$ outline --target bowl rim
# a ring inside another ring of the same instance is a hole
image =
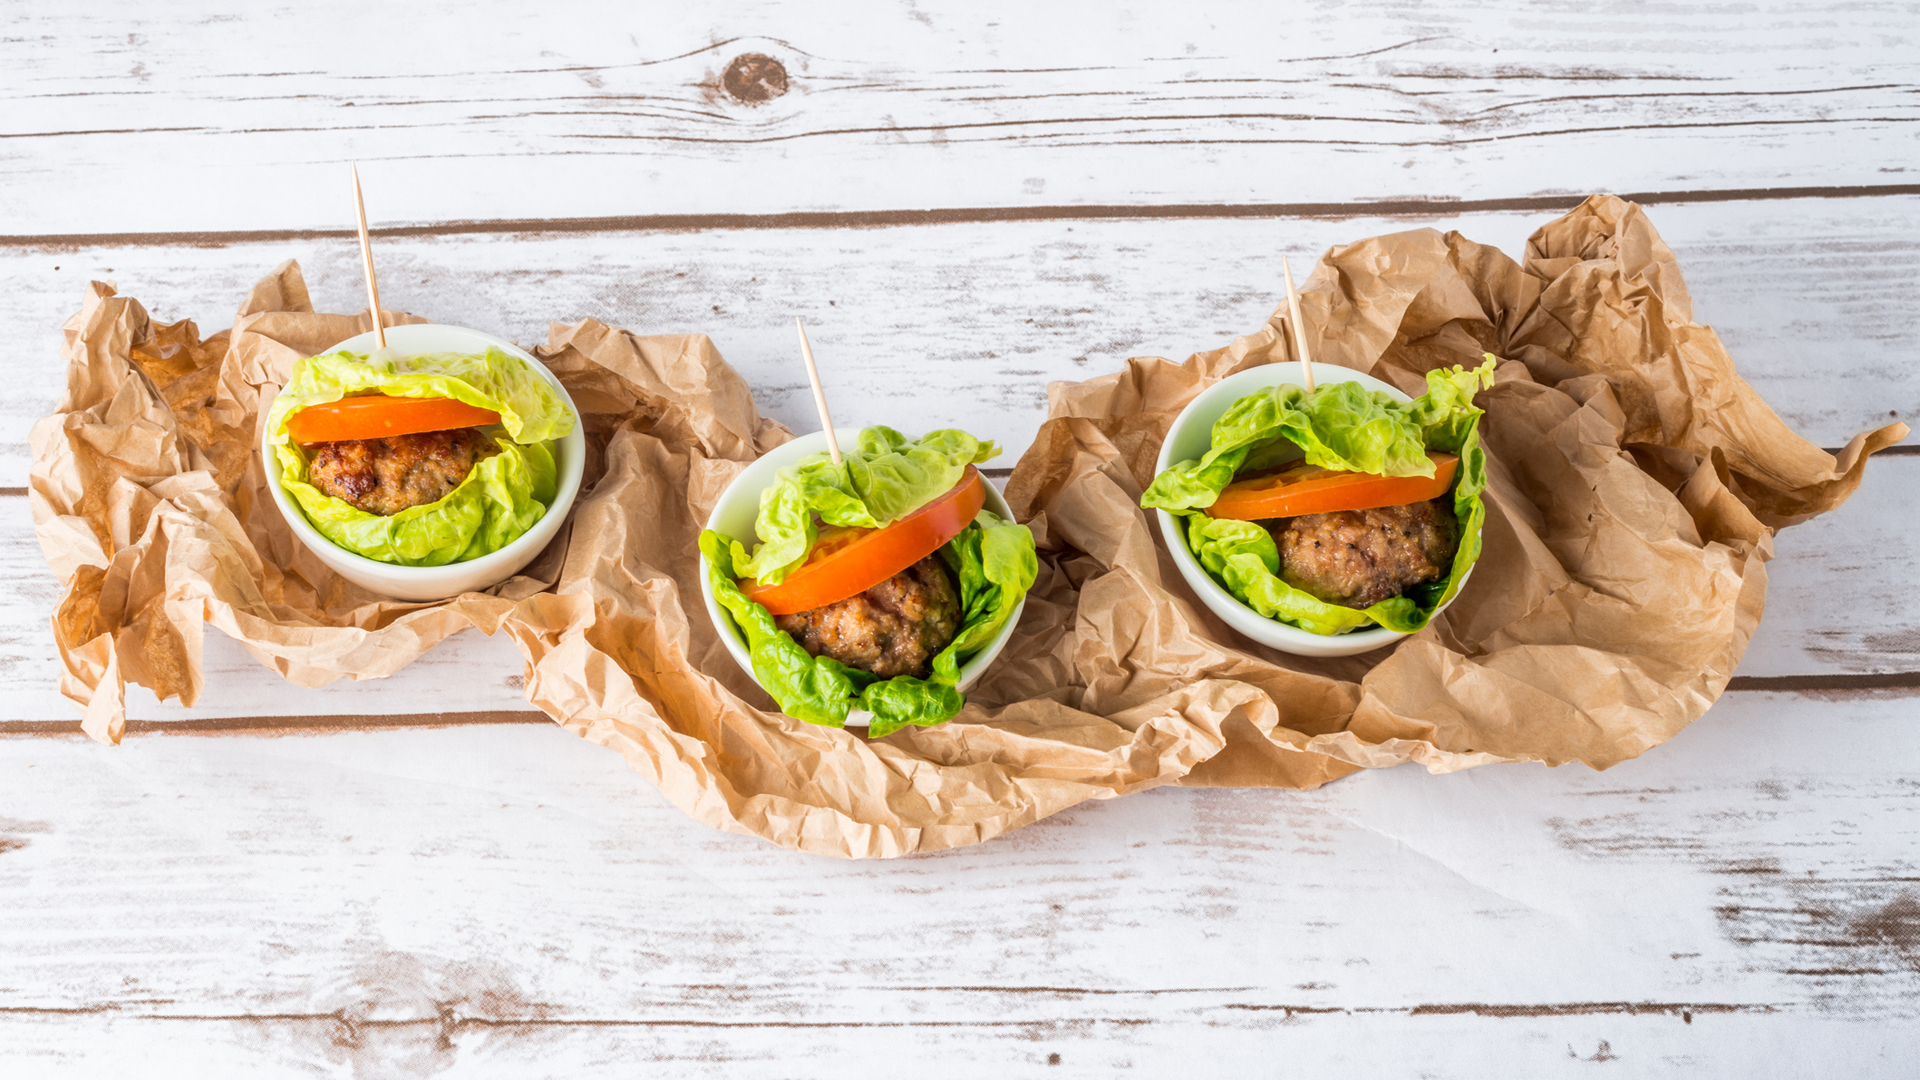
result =
[[[1195,594],[1229,627],[1258,643],[1294,654],[1329,658],[1357,654],[1379,649],[1411,634],[1379,625],[1325,636],[1262,615],[1221,586],[1186,546],[1181,522],[1165,509],[1155,510],[1167,549]],[[1303,385],[1302,365],[1291,361],[1258,365],[1219,379],[1191,399],[1170,424],[1156,460],[1156,477],[1172,465],[1172,450],[1176,437],[1200,410],[1231,394],[1228,404],[1258,389],[1280,385]],[[1402,403],[1414,400],[1403,391],[1368,373],[1328,363],[1315,364],[1316,386],[1334,382],[1357,382],[1368,389],[1384,391]],[[1266,640],[1236,623],[1244,616],[1260,622],[1273,639]],[[1470,567],[1455,595],[1434,611],[1435,616],[1458,598],[1472,572]]]
[[[769,475],[799,459],[827,449],[824,430],[803,434],[766,452],[735,476],[716,498],[702,529],[713,529],[720,509],[747,479],[750,472],[780,455],[776,462],[759,475]],[[708,613],[735,664],[765,692],[752,668],[751,658],[742,634],[730,615],[717,601],[707,574],[706,559],[703,552],[698,556],[700,590]],[[960,666],[957,688],[963,695],[983,674],[1009,642],[1024,610],[1027,595],[1023,595],[1004,625],[988,643]],[[1003,494],[987,479],[985,509],[1013,522],[1013,516]],[[843,446],[853,445],[865,427],[835,425],[836,436]],[[856,707],[849,712],[847,727],[864,726],[871,715]],[[764,490],[764,483],[754,494]]]
[[[271,409],[271,400],[260,410],[257,446],[270,495],[297,539],[323,561],[335,558],[365,574],[395,574],[428,583],[434,578],[485,574],[512,562],[536,537],[543,548],[553,536],[540,536],[540,526],[550,518],[564,520],[575,502],[584,474],[583,418],[573,399],[551,370],[526,350],[498,336],[467,327],[436,323],[408,323],[384,327],[390,349],[430,351],[428,347],[408,346],[393,339],[417,336],[421,331],[458,333],[497,347],[527,364],[551,385],[577,419],[573,430],[555,442],[571,449],[562,465],[556,496],[536,525],[501,549],[473,559],[430,566],[409,566],[372,559],[334,544],[309,521],[303,509],[280,484],[266,419]],[[369,352],[378,347],[374,331],[368,331],[342,340],[312,355],[319,356],[341,351]]]

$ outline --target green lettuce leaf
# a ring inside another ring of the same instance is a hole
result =
[[[1384,392],[1367,390],[1354,382],[1327,383],[1311,394],[1293,384],[1259,390],[1236,400],[1212,427],[1210,450],[1199,459],[1180,462],[1158,475],[1142,497],[1141,506],[1176,511],[1209,507],[1236,475],[1280,463],[1298,452],[1308,464],[1339,470],[1395,476],[1433,476],[1435,467],[1425,453],[1448,441],[1459,442],[1481,413],[1470,405],[1473,393],[1483,385],[1491,386],[1492,360],[1477,369],[1429,372],[1429,394],[1410,403],[1400,403]]]
[[[908,726],[934,726],[952,719],[964,707],[965,697],[954,686],[936,679],[924,680],[905,675],[871,682],[861,693],[859,704],[871,714],[867,737],[872,740],[883,737]]]
[[[1186,542],[1206,570],[1235,597],[1260,614],[1322,635],[1374,624],[1409,633],[1423,629],[1435,611],[1453,597],[1481,551],[1486,464],[1476,425],[1483,411],[1472,405],[1473,393],[1493,382],[1494,358],[1489,354],[1479,368],[1430,371],[1427,394],[1405,405],[1351,383],[1326,384],[1310,396],[1294,385],[1259,391],[1236,401],[1213,427],[1213,446],[1202,459],[1180,463],[1161,473],[1140,500],[1143,507],[1167,509],[1183,522]],[[1434,475],[1427,449],[1460,455],[1460,468],[1451,494],[1460,538],[1448,576],[1362,610],[1329,603],[1289,585],[1281,577],[1277,546],[1268,531],[1256,523],[1210,518],[1203,512],[1240,471],[1252,471],[1286,458],[1294,446],[1305,452],[1305,461],[1322,467],[1389,475]]]
[[[850,709],[865,683],[875,681],[873,676],[828,658],[815,658],[776,625],[773,616],[761,605],[745,597],[733,575],[721,569],[730,563],[730,538],[711,530],[703,530],[699,538],[705,572],[716,598],[745,637],[755,678],[789,716],[814,724],[843,728]]]
[[[574,429],[575,417],[547,382],[522,361],[497,348],[490,348],[483,354],[432,353],[402,356],[384,350],[369,354],[338,352],[310,358],[297,364],[290,380],[269,409],[268,423],[274,445],[287,443],[286,422],[295,411],[362,393],[376,392],[397,397],[452,398],[499,413],[508,438],[526,445],[564,437]]]
[[[985,647],[997,635],[1037,577],[1037,555],[1032,533],[1025,526],[1008,522],[983,509],[972,525],[938,552],[959,583],[963,622],[953,641],[930,661],[935,678],[956,685],[959,679],[958,669],[963,661]]]
[[[555,494],[558,469],[548,444],[520,445],[496,436],[499,453],[478,461],[461,484],[437,502],[408,508],[390,516],[374,515],[321,492],[307,481],[307,457],[297,444],[277,446],[282,486],[294,497],[316,529],[337,546],[378,561],[406,566],[434,566],[475,558],[501,549],[526,532],[543,517]]]
[[[302,360],[269,411],[268,425],[283,488],[292,495],[316,529],[337,546],[369,558],[398,565],[429,566],[464,561],[497,551],[526,533],[544,515],[557,494],[558,470],[550,442],[571,432],[577,419],[556,392],[522,361],[495,347],[480,355],[442,353],[413,355],[334,353]],[[462,483],[442,499],[388,516],[374,515],[321,492],[308,481],[309,458],[287,435],[287,421],[303,408],[370,391],[395,396],[454,398],[501,414],[501,424],[487,430],[499,452],[476,463]]]
[[[780,471],[774,483],[762,491],[755,531],[761,544],[750,554],[738,543],[731,551],[736,575],[775,585],[804,561],[816,538],[816,518],[832,525],[874,528],[889,524],[945,493],[960,481],[966,466],[996,457],[999,448],[956,429],[936,430],[915,441],[893,429],[876,425],[862,430],[856,446],[836,466],[826,453],[812,455]]]
[[[1037,576],[1037,557],[1031,531],[984,511],[938,553],[958,582],[963,619],[953,641],[932,659],[929,679],[900,676],[884,680],[826,657],[814,657],[778,627],[765,608],[747,598],[727,568],[732,565],[739,546],[732,538],[708,529],[699,536],[704,568],[716,598],[745,638],[755,677],[787,715],[811,723],[841,728],[855,704],[872,714],[867,738],[881,738],[909,725],[932,726],[954,718],[966,702],[957,688],[960,667],[985,647],[1005,624]]]

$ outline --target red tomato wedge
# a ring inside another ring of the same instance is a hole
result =
[[[1301,464],[1272,475],[1237,481],[1227,486],[1207,512],[1211,517],[1249,521],[1411,504],[1439,497],[1450,489],[1457,467],[1457,455],[1428,452],[1436,467],[1434,477],[1389,476],[1332,470]]]
[[[293,441],[303,444],[379,438],[468,427],[489,426],[500,422],[499,413],[449,398],[392,397],[378,394],[343,398],[337,401],[310,406],[293,414],[288,423],[288,432]]]
[[[985,483],[974,466],[968,466],[961,481],[952,489],[903,518],[879,529],[828,526],[821,528],[806,561],[777,585],[758,585],[742,580],[743,594],[775,615],[795,614],[831,604],[867,590],[929,556],[961,532],[980,513],[985,501]]]

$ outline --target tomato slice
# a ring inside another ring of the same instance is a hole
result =
[[[489,426],[500,422],[499,413],[449,398],[392,397],[378,394],[349,397],[308,407],[293,414],[287,425],[290,438],[301,444],[368,439],[469,427]]]
[[[795,614],[831,604],[862,592],[899,573],[928,556],[961,532],[980,513],[985,501],[985,483],[976,469],[970,465],[958,485],[900,520],[878,529],[827,526],[821,529],[806,561],[777,585],[759,585],[742,580],[743,594],[775,615]]]
[[[1302,464],[1271,475],[1237,481],[1226,487],[1206,513],[1217,519],[1258,520],[1401,505],[1431,500],[1449,491],[1457,468],[1457,455],[1428,452],[1436,467],[1434,477],[1389,476],[1332,470]]]

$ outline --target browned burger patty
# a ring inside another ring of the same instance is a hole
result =
[[[1456,546],[1457,527],[1452,511],[1437,500],[1392,507],[1301,516],[1275,523],[1274,534],[1280,553],[1283,581],[1323,600],[1348,607],[1363,608],[1400,594],[1409,586],[1439,578],[1449,569]]]
[[[948,573],[937,557],[931,556],[861,593],[822,607],[795,614],[775,616],[776,625],[814,656],[826,656],[884,678],[906,675],[924,678],[930,673],[929,660],[955,638],[960,623],[960,600]]]
[[[498,451],[492,440],[476,428],[465,428],[364,440],[321,443],[310,447],[309,481],[324,494],[341,499],[368,513],[389,516],[409,507],[439,501],[463,481],[477,461]]]

